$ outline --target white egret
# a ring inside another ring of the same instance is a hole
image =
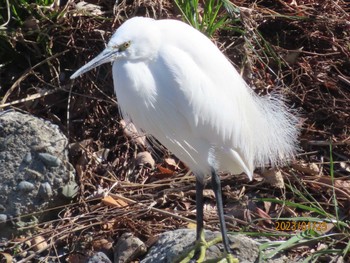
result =
[[[115,90],[122,116],[132,121],[138,129],[156,138],[191,169],[196,177],[197,239],[197,243],[202,243],[203,225],[203,191],[206,176],[211,176],[213,189],[215,193],[220,224],[227,261],[233,262],[228,241],[224,218],[220,181],[217,172],[229,172],[233,174],[245,173],[252,180],[254,167],[262,167],[269,163],[274,165],[279,164],[292,157],[295,153],[298,130],[296,125],[297,119],[288,110],[280,99],[273,97],[258,97],[247,85],[235,69],[215,45],[203,34],[185,23],[175,20],[155,20],[148,18],[136,17],[128,20],[119,27],[109,42],[107,48],[95,58],[73,74],[71,80],[104,63],[113,62],[113,78]]]

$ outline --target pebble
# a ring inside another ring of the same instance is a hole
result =
[[[115,262],[127,262],[131,261],[135,259],[139,256],[144,255],[147,251],[146,245],[138,238],[132,235],[134,234],[130,233],[123,233],[119,239],[114,249],[114,256]]]
[[[57,157],[47,153],[38,153],[39,158],[41,159],[46,166],[51,167],[56,167],[61,165],[61,160]]]
[[[43,198],[44,199],[52,197],[53,194],[51,186],[48,182],[43,182],[45,183],[41,183],[39,189],[39,193],[38,191],[39,196]]]
[[[31,183],[27,181],[21,181],[18,185],[18,190],[25,192],[29,192],[35,189],[35,188],[34,184]]]
[[[0,214],[0,224],[3,223],[5,223],[7,220],[7,215],[5,214]]]
[[[27,179],[28,178],[30,178],[34,180],[39,180],[37,179],[43,178],[43,174],[35,170],[33,170],[29,168],[25,168],[24,170],[26,171],[26,175],[28,175]]]
[[[29,152],[24,156],[23,160],[25,163],[30,164],[30,163],[32,160],[32,156],[30,152]]]
[[[89,258],[88,257],[87,263],[111,263],[111,260],[102,252],[97,252],[97,253],[93,255]]]

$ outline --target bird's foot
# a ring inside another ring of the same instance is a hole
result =
[[[219,243],[223,241],[221,236],[215,238],[208,242],[205,239],[205,235],[203,230],[200,235],[200,239],[196,241],[196,242],[193,247],[191,247],[181,255],[180,256],[177,260],[174,261],[177,263],[195,263],[193,262],[200,263],[239,263],[238,259],[234,258],[233,255],[226,252],[224,254],[221,258],[206,260],[205,259],[206,250],[210,247]],[[194,258],[196,257],[197,259]]]
[[[203,261],[203,263],[239,263],[238,259],[234,258],[235,257],[231,254],[225,252],[223,256],[221,258],[206,260],[207,261]]]
[[[220,263],[237,263],[239,262],[237,258],[233,258],[235,257],[231,254],[227,253],[225,253],[224,257],[219,261],[217,262]]]

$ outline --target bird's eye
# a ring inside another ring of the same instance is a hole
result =
[[[132,44],[130,43],[132,42],[128,41],[126,42],[125,42],[119,46],[119,51],[123,51],[127,49]]]

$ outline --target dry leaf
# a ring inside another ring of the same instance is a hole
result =
[[[135,160],[136,166],[145,166],[153,169],[155,165],[155,162],[153,158],[149,152],[146,151],[138,153]]]
[[[190,202],[179,202],[178,204],[183,211],[188,211],[189,209],[192,205],[192,203]]]
[[[13,258],[12,257],[10,254],[2,252],[0,252],[0,261],[4,263],[11,263]]]
[[[125,136],[133,140],[140,145],[146,147],[146,136],[142,135],[140,135],[134,124],[130,122],[127,123],[125,120],[121,120],[120,123],[121,126],[123,130]]]
[[[293,168],[298,171],[302,172],[306,174],[314,176],[318,176],[320,174],[320,170],[317,164],[313,163],[307,163],[299,162],[297,163],[293,163],[291,164],[292,168]]]
[[[350,180],[347,180],[335,179],[333,183],[331,177],[326,176],[322,176],[322,177],[316,179],[314,183],[315,184],[317,184],[317,182],[320,182],[324,184],[329,185],[329,188],[332,188],[333,186],[332,184],[334,183],[334,186],[335,190],[336,194],[344,198],[348,198],[346,199],[350,200]],[[321,185],[321,187],[325,187],[323,186]]]
[[[114,198],[110,196],[107,196],[103,198],[102,201],[103,204],[108,206],[125,207],[129,205],[124,201],[120,199],[114,199]]]
[[[105,148],[102,149],[98,151],[93,153],[94,158],[96,158],[98,162],[101,162],[99,163],[106,161],[108,157],[108,155],[110,151],[109,149]]]
[[[76,9],[74,15],[75,16],[81,16],[79,15],[86,16],[100,16],[104,14],[104,13],[101,6],[93,4],[83,1],[80,2],[76,4]]]
[[[271,202],[264,201],[263,204],[264,202],[264,207],[267,214],[269,213],[271,208],[272,204]]]
[[[80,253],[73,253],[75,252],[68,254],[67,262],[70,263],[84,263],[88,261],[88,255],[84,255]]]
[[[211,189],[204,189],[203,192],[203,197],[213,199],[215,199],[215,195],[213,190]]]
[[[174,171],[164,167],[160,165],[157,165],[158,170],[163,174],[166,175],[173,175],[174,173]]]
[[[105,231],[107,231],[113,229],[116,223],[116,220],[114,219],[112,219],[105,222],[105,223],[101,225],[101,228]]]
[[[272,170],[267,170],[262,173],[264,174],[262,174],[264,178],[266,183],[269,184],[274,187],[279,188],[281,189],[285,187],[284,182],[284,180],[281,171],[276,170],[274,169],[270,169]]]
[[[164,161],[168,167],[175,170],[180,168],[179,167],[175,160],[172,158],[165,158]]]
[[[271,217],[264,211],[258,207],[256,207],[255,211],[259,216],[259,217],[264,219],[264,221],[270,224],[272,224]]]
[[[285,50],[285,53],[283,55],[283,59],[290,64],[295,64],[302,51],[303,47],[302,48],[294,50]]]
[[[345,170],[345,171],[350,172],[350,165],[346,162],[340,162],[340,167]]]
[[[187,228],[190,229],[196,229],[197,225],[195,223],[191,223],[191,222],[187,224]]]
[[[206,216],[210,215],[215,216],[217,216],[217,211],[216,202],[205,202],[203,206],[204,215]]]
[[[33,247],[33,251],[35,251],[36,252],[45,250],[48,246],[48,245],[44,237],[42,236],[38,236],[34,237],[31,241],[31,246]]]
[[[107,240],[108,239],[100,238],[102,239],[94,240],[93,239],[92,245],[95,251],[101,251],[105,250],[106,251],[110,250],[113,246],[113,243]]]

